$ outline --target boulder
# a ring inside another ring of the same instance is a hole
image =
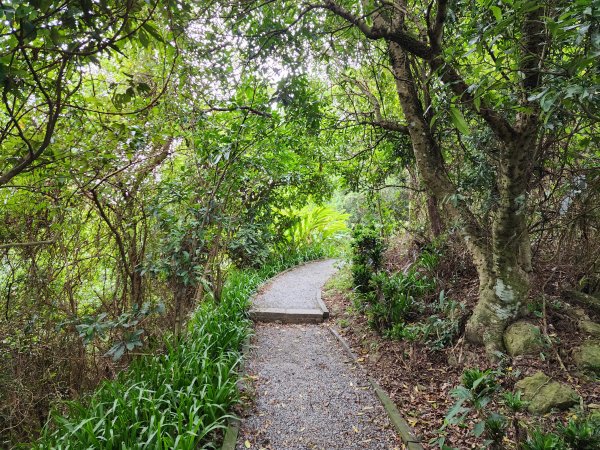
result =
[[[600,324],[594,322],[590,320],[583,320],[579,322],[578,323],[578,328],[583,332],[589,335],[596,337],[600,337]]]
[[[588,341],[584,343],[574,351],[573,358],[577,366],[582,369],[585,369],[600,373],[600,342]]]
[[[515,386],[516,390],[521,391],[523,399],[529,402],[528,409],[531,413],[538,414],[545,414],[553,409],[564,410],[578,403],[579,397],[576,391],[568,385],[553,380],[542,372],[538,372],[532,376],[527,377],[519,381]]]
[[[539,327],[525,321],[519,321],[510,325],[506,330],[504,334],[504,344],[507,351],[510,356],[517,356],[527,354],[532,354],[539,353],[543,348],[543,343],[541,333]]]

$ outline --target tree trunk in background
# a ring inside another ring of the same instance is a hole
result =
[[[430,225],[430,230],[434,239],[440,236],[443,230],[443,225],[441,216],[438,207],[438,201],[436,197],[429,195],[427,197],[427,208]]]

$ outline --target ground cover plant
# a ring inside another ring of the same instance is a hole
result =
[[[404,237],[387,239],[386,249],[381,258],[379,275],[370,275],[377,280],[406,280],[411,268],[417,270],[420,255],[436,251],[435,263],[419,269],[434,282],[429,291],[416,291],[413,278],[409,284],[391,284],[400,287],[400,292],[410,296],[410,312],[385,327],[373,319],[370,301],[376,301],[377,282],[370,283],[372,293],[365,295],[357,281],[351,261],[325,288],[324,299],[340,332],[350,343],[359,360],[388,392],[420,439],[425,448],[459,449],[464,448],[576,448],[584,442],[596,442],[595,431],[599,416],[596,407],[600,398],[600,384],[594,372],[580,370],[575,359],[576,352],[569,351],[590,340],[589,335],[577,329],[577,317],[569,317],[558,299],[537,305],[528,312],[528,320],[543,328],[545,322],[553,344],[541,345],[537,352],[515,356],[499,355],[499,359],[491,360],[464,340],[463,333],[469,304],[476,300],[477,288],[473,281],[472,268],[447,238],[427,244]],[[553,410],[541,415],[528,411],[529,401],[518,388],[518,381],[542,371],[549,379],[573,387],[580,399],[565,411]],[[384,295],[397,295],[394,290],[381,291],[379,301],[383,301]],[[383,307],[389,308],[394,302],[383,302]]]

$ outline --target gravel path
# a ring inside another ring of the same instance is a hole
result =
[[[349,360],[338,342],[329,332],[326,325],[297,325],[257,324],[251,350],[246,365],[246,370],[253,387],[252,392],[254,402],[247,417],[243,418],[237,445],[238,449],[263,449],[285,450],[292,449],[398,449],[402,447],[396,436],[384,410],[371,388],[364,373]],[[327,261],[306,265],[276,278],[261,296],[269,303],[272,293],[277,301],[291,302],[289,297],[302,293],[302,298],[309,300],[309,294],[322,284],[333,271],[333,261]],[[301,285],[304,275],[309,282],[310,288]],[[289,307],[297,307],[295,303]]]
[[[316,300],[316,291],[322,287],[325,282],[336,270],[334,266],[335,260],[330,258],[329,260],[319,261],[306,264],[285,273],[277,277],[264,288],[261,292],[253,301],[254,308],[282,308],[311,309],[313,308],[320,309]]]

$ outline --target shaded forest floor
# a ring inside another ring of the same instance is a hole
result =
[[[418,341],[412,342],[393,340],[382,337],[369,326],[367,317],[361,313],[352,299],[351,283],[349,269],[345,268],[327,283],[324,289],[323,298],[331,313],[331,321],[349,343],[369,375],[375,378],[389,394],[426,448],[438,448],[429,441],[440,436],[439,431],[449,410],[455,402],[449,392],[460,384],[463,371],[468,368],[493,369],[501,368],[502,374],[499,380],[503,391],[512,391],[516,382],[523,377],[542,371],[555,380],[569,383],[579,394],[584,405],[591,410],[600,409],[600,383],[576,370],[569,351],[585,339],[569,317],[550,307],[547,311],[547,326],[554,341],[561,343],[539,355],[521,356],[503,361],[498,365],[493,366],[480,348],[469,346],[461,337],[449,347],[435,351]],[[459,448],[482,448],[483,438],[475,438],[471,431],[476,421],[474,417],[463,426],[449,426],[446,430],[446,444]],[[572,411],[535,416],[525,412],[517,413],[517,419],[527,427],[537,427],[548,428],[553,422],[564,421],[577,413]],[[461,293],[468,304],[476,302],[476,292],[471,283],[466,283]],[[505,448],[515,448],[514,434],[510,431],[504,439]],[[497,397],[487,408],[501,410],[502,406]],[[528,318],[534,324],[542,326],[542,318]]]

